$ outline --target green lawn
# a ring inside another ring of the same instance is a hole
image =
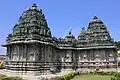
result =
[[[82,76],[77,76],[72,79],[73,80],[110,80],[111,78],[111,76],[102,75],[104,76],[98,75],[80,75]]]

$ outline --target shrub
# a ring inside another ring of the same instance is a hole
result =
[[[113,75],[117,73],[118,72],[112,71],[108,72],[100,71],[96,71],[92,72],[93,71],[89,72],[89,74],[94,75]]]
[[[58,76],[57,75],[56,80],[70,80],[71,79],[77,75],[79,75],[79,73],[77,72],[71,72],[62,76]]]
[[[0,79],[1,79],[3,78],[8,76],[0,74]]]
[[[56,76],[56,80],[64,80],[63,76]]]
[[[111,76],[111,80],[120,80],[120,73],[116,72],[113,76],[112,78]]]
[[[1,79],[0,80],[24,80],[20,77],[5,77]]]

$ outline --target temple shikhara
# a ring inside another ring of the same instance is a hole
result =
[[[83,27],[77,37],[76,39],[72,33],[72,29],[69,30],[68,34],[65,38],[61,38],[53,37],[53,36],[49,27],[48,26],[47,21],[44,14],[43,15],[42,9],[39,9],[36,4],[33,4],[32,7],[25,10],[20,17],[18,21],[13,28],[13,32],[9,34],[6,40],[6,43],[1,46],[8,48],[7,49],[7,50],[5,62],[5,68],[8,69],[18,71],[27,71],[25,72],[34,71],[43,74],[53,73],[57,73],[61,72],[65,70],[78,70],[86,68],[91,69],[99,69],[112,68],[116,68],[116,47],[104,23],[96,16],[93,17],[90,21],[86,30],[84,27]]]

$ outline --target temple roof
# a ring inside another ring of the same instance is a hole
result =
[[[18,21],[13,28],[13,33],[11,33],[7,40],[8,42],[11,41],[16,41],[29,39],[28,40],[30,39],[35,40],[42,40],[40,39],[44,40],[41,38],[46,38],[50,39],[51,37],[51,33],[50,28],[49,28],[46,20],[44,15],[41,8],[40,10],[35,3],[34,3],[31,8],[26,9],[22,14],[19,19]]]
[[[75,39],[75,37],[72,33],[72,28],[70,28],[70,29],[67,36],[65,37],[67,41],[73,41],[71,40]]]
[[[90,24],[99,23],[104,23],[96,16],[95,15],[91,21],[90,20],[89,26]]]
[[[80,32],[79,37],[81,36],[85,36],[86,32],[85,27],[82,27]]]
[[[72,33],[72,28],[70,28],[70,29],[67,36],[65,37],[74,37]]]
[[[106,26],[105,25],[102,21],[103,20],[101,20],[96,16],[94,16],[92,20],[90,20],[87,30],[88,31],[92,32],[90,31],[97,31],[95,30],[99,31],[103,30],[107,30]]]
[[[96,16],[94,16],[92,20],[90,20],[87,30],[85,30],[84,26],[81,30],[79,36],[78,34],[78,39],[75,39],[75,37],[72,33],[72,31],[71,27],[68,33],[65,38],[61,38],[57,39],[56,37],[52,37],[50,28],[48,26],[47,21],[44,14],[43,15],[42,9],[38,8],[36,4],[34,3],[31,8],[28,8],[23,12],[18,21],[14,26],[13,28],[13,32],[9,34],[8,35],[6,45],[22,43],[35,43],[37,42],[50,44],[59,46],[60,48],[61,46],[68,47],[78,47],[78,48],[82,47],[95,46],[99,46],[112,45],[111,40],[110,34],[109,33],[106,27],[102,21]]]
[[[96,16],[93,17],[93,18],[89,23],[87,30],[87,35],[89,44],[94,45],[101,45],[101,44],[105,45],[106,43],[106,45],[111,44],[111,38],[109,33],[105,25],[102,21],[103,20],[101,20]]]

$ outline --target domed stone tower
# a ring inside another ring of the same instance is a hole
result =
[[[20,61],[29,61],[27,62],[36,61],[40,61],[44,62],[51,61],[55,61],[56,59],[56,57],[52,58],[52,57],[56,52],[56,48],[54,48],[51,34],[50,28],[48,26],[47,22],[43,13],[42,14],[42,9],[40,9],[35,5],[37,4],[33,4],[32,7],[25,10],[20,17],[18,21],[13,28],[13,32],[12,33],[8,35],[5,45],[2,46],[7,47],[6,62],[7,60],[9,64],[7,64],[10,68],[10,64],[11,65],[15,66],[10,62],[13,61],[15,62],[13,63],[18,63]]]
[[[65,38],[67,42],[69,42],[73,43],[75,41],[75,37],[72,33],[72,29],[70,29],[67,36]]]
[[[87,36],[88,45],[112,45],[112,41],[109,33],[106,27],[103,22],[99,19],[97,18],[99,17],[95,16],[94,17],[90,22],[87,29],[87,34],[86,32]]]
[[[82,28],[79,35],[78,36],[78,40],[77,45],[78,47],[82,47],[86,45],[86,31],[84,27],[82,27]]]
[[[8,35],[7,42],[10,43],[8,42],[21,41],[36,40],[50,40],[51,36],[51,32],[49,27],[48,29],[48,25],[44,15],[42,12],[42,9],[37,8],[36,4],[33,4],[31,8],[26,9],[20,17],[18,21],[18,23],[16,23],[13,29],[13,33]]]

